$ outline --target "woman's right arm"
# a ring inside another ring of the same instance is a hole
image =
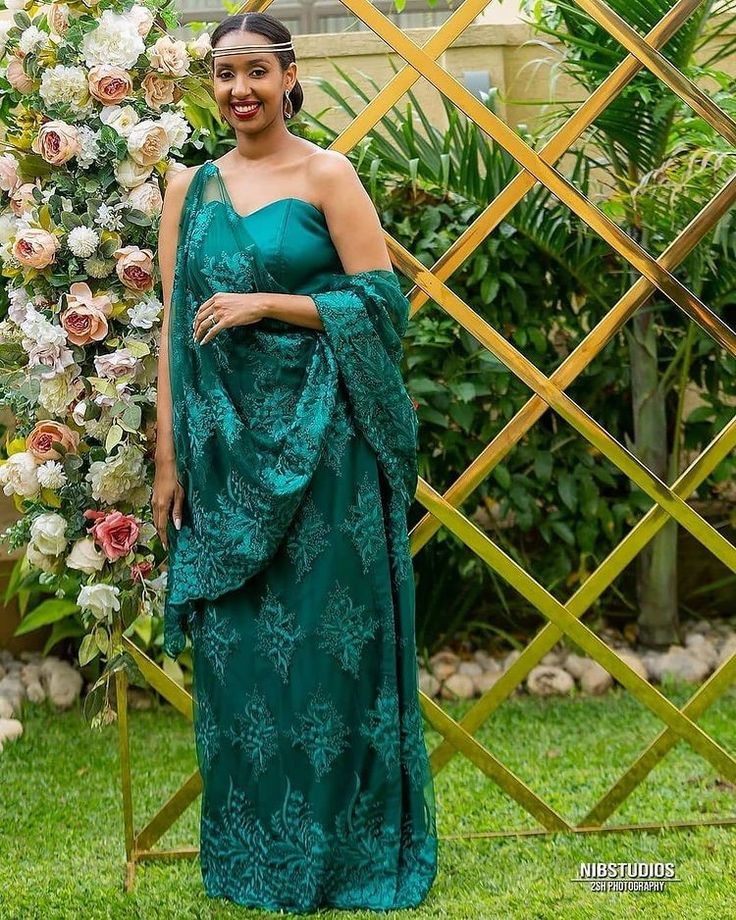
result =
[[[168,334],[171,298],[177,250],[179,225],[185,195],[197,168],[191,168],[174,176],[166,185],[159,229],[157,253],[161,278],[163,313],[159,352],[157,386],[157,425],[155,459],[155,473],[152,503],[154,523],[164,548],[168,549],[167,524],[170,514],[176,528],[180,528],[183,508],[184,492],[177,478],[173,430],[172,404],[168,362]]]

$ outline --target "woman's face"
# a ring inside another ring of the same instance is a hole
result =
[[[276,119],[283,119],[284,92],[292,87],[296,80],[296,64],[292,61],[286,70],[282,70],[277,55],[272,52],[243,52],[214,57],[213,80],[216,101],[222,114],[235,130],[253,133],[262,130]],[[217,49],[246,44],[262,44],[266,49],[271,43],[265,36],[249,32],[230,32],[216,44]]]

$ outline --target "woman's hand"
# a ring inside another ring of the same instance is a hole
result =
[[[239,293],[217,292],[200,305],[193,321],[193,337],[200,344],[207,343],[224,328],[255,323],[262,319],[266,312],[266,299],[263,293]]]
[[[170,513],[177,531],[181,526],[184,498],[184,491],[177,478],[175,460],[156,459],[154,483],[152,501],[152,507],[155,526],[164,548],[168,549],[167,525]]]

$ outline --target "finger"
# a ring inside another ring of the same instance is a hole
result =
[[[173,518],[174,525],[178,532],[181,528],[184,495],[181,488],[177,488],[173,505],[172,520]]]
[[[224,323],[221,321],[213,325],[211,325],[208,327],[204,336],[199,343],[201,346],[207,343],[225,327]]]
[[[211,317],[214,316],[214,307],[211,307],[209,311],[200,317],[196,319],[193,328],[194,339],[198,339],[202,335],[208,324],[211,324]]]

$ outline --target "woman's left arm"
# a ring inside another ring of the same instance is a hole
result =
[[[393,270],[383,231],[376,209],[349,159],[338,151],[324,151],[322,155],[311,157],[310,183],[319,193],[329,232],[345,273],[350,274],[376,269]],[[307,295],[294,295],[263,292],[263,316],[306,327],[321,330],[323,326],[313,298]]]

